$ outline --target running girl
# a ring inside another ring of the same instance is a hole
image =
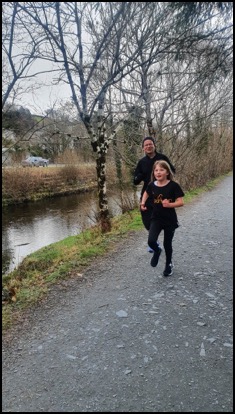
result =
[[[166,265],[163,274],[165,276],[169,276],[173,274],[172,253],[173,252],[172,245],[175,229],[179,226],[175,208],[183,206],[183,199],[184,193],[179,184],[173,181],[173,174],[169,164],[164,160],[159,160],[154,163],[152,172],[151,181],[148,185],[143,195],[141,203],[141,210],[144,211],[148,208],[145,205],[146,201],[149,197],[153,198],[153,209],[152,213],[148,241],[148,245],[155,251],[151,260],[151,266],[156,267],[162,250],[157,244],[159,235],[162,230],[164,231],[164,237],[163,244],[166,256]]]

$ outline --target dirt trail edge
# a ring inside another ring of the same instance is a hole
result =
[[[8,341],[3,338],[3,385],[2,390],[3,412],[233,412],[232,396],[232,186],[233,176],[227,176],[216,188],[204,194],[191,203],[177,210],[180,226],[176,231],[173,243],[174,274],[166,279],[162,275],[166,258],[163,251],[157,268],[150,268],[151,254],[147,252],[147,230],[134,233],[117,245],[114,252],[97,261],[85,271],[82,283],[77,280],[66,281],[53,291],[46,301],[35,309],[30,321]]]

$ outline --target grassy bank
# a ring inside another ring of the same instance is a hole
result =
[[[17,269],[7,275],[3,276],[3,293],[2,318],[3,332],[17,322],[25,309],[40,301],[48,292],[52,285],[68,278],[82,279],[84,270],[96,257],[101,256],[112,249],[116,242],[128,236],[130,231],[136,231],[143,228],[140,214],[138,210],[133,210],[112,219],[112,231],[106,234],[101,234],[97,225],[76,236],[71,236],[61,241],[45,247],[31,254],[24,259]],[[222,176],[207,183],[207,185],[186,193],[184,198],[185,204],[189,203],[202,193],[215,187],[225,176]]]
[[[45,168],[41,167],[38,168],[22,167],[3,168],[2,175],[2,205],[5,206],[12,204],[17,204],[27,202],[33,202],[42,199],[63,195],[83,192],[92,190],[97,188],[96,168],[95,163],[81,163],[78,165],[54,166]],[[107,166],[107,181],[112,184],[117,182],[115,167],[110,162]],[[125,178],[129,175],[125,172]]]
[[[79,166],[74,166],[70,165],[62,167],[32,168],[29,167],[25,168],[21,167],[7,168],[3,168],[2,183],[2,205],[16,204],[28,201],[36,201],[45,198],[72,193],[80,192],[97,187],[94,164],[84,164]]]

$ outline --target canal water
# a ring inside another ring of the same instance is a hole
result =
[[[12,206],[9,206],[3,210],[2,217],[2,274],[8,273],[18,266],[25,257],[31,253],[43,247],[61,240],[69,236],[78,234],[96,223],[96,217],[99,210],[98,207],[97,192],[91,192],[89,193],[68,195],[39,201]],[[108,191],[108,199],[109,209],[112,216],[118,215],[122,213],[120,192],[116,191]],[[139,192],[134,193],[132,189],[126,189],[122,196],[128,201],[132,202],[139,196]]]

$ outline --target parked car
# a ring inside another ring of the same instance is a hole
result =
[[[41,166],[45,167],[48,166],[49,162],[49,159],[45,159],[41,157],[31,156],[30,156],[21,162],[22,166],[34,166],[38,167]]]

